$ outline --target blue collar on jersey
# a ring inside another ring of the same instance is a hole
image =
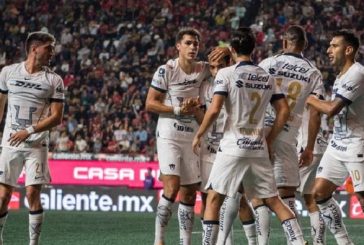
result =
[[[301,54],[293,53],[283,53],[283,55],[294,56],[294,57],[303,59],[304,58]]]
[[[241,66],[250,65],[257,66],[251,61],[243,61],[239,62],[239,63],[236,67],[235,69]]]

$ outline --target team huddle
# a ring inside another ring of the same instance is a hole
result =
[[[163,193],[157,207],[154,245],[165,245],[165,234],[175,200],[179,195],[178,216],[180,234],[179,245],[190,245],[194,219],[194,208],[197,191],[201,191],[203,203],[201,214],[203,233],[202,245],[233,244],[231,228],[236,215],[240,219],[249,244],[269,244],[271,211],[275,213],[282,225],[288,244],[305,244],[295,205],[295,196],[297,192],[301,194],[309,212],[313,245],[326,244],[325,229],[330,230],[339,245],[353,244],[344,225],[340,208],[332,194],[351,175],[354,190],[364,211],[364,67],[355,60],[360,40],[351,32],[344,30],[333,33],[327,52],[331,64],[338,72],[330,98],[324,100],[326,96],[320,71],[302,55],[307,43],[305,31],[299,26],[290,26],[283,35],[281,54],[267,58],[257,65],[253,63],[251,57],[255,47],[255,36],[249,28],[240,28],[231,35],[230,48],[217,48],[210,51],[207,57],[208,62],[196,61],[200,43],[200,33],[192,28],[182,28],[175,39],[179,57],[159,67],[153,77],[146,101],[146,109],[159,114],[156,136],[161,180],[163,184]],[[42,185],[51,182],[47,159],[49,130],[60,123],[63,115],[64,87],[62,79],[47,67],[54,53],[55,38],[46,32],[33,32],[26,39],[26,61],[2,68],[0,75],[0,119],[4,118],[5,104],[7,108],[0,160],[0,245],[3,244],[2,234],[8,214],[8,204],[21,171],[25,166],[27,199],[29,204],[29,245],[35,245],[39,243],[44,214],[40,197]],[[322,136],[321,121],[324,116],[334,119],[333,134],[328,141]]]
[[[320,71],[302,55],[307,43],[305,30],[299,26],[289,26],[282,38],[282,53],[265,59],[258,66],[252,62],[251,57],[255,47],[255,36],[249,28],[241,28],[232,34],[229,48],[217,48],[211,51],[207,57],[208,62],[196,61],[200,42],[200,33],[192,28],[183,28],[177,33],[176,46],[179,54],[177,59],[169,61],[155,72],[147,97],[146,106],[148,110],[159,114],[157,129],[157,146],[163,192],[158,204],[155,225],[155,245],[164,245],[167,226],[172,214],[172,206],[179,194],[178,217],[180,233],[179,244],[190,245],[194,218],[194,207],[197,191],[201,191],[203,203],[201,218],[203,233],[202,244],[233,244],[231,229],[235,217],[239,216],[249,244],[269,244],[271,211],[275,213],[282,225],[288,244],[306,244],[298,219],[295,203],[296,192],[301,194],[309,212],[313,244],[326,244],[325,233],[326,228],[333,234],[338,244],[352,244],[342,219],[340,207],[332,196],[337,187],[342,185],[350,174],[355,190],[363,210],[364,204],[364,114],[361,108],[364,98],[364,67],[354,60],[360,41],[352,32],[344,30],[334,33],[327,52],[331,63],[339,73],[334,83],[331,98],[327,99]],[[333,136],[326,141],[320,126],[324,116],[334,118]]]

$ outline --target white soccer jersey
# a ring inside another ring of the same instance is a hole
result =
[[[204,147],[202,147],[202,160],[212,162],[215,160],[216,154],[221,140],[223,136],[224,125],[226,112],[224,106],[223,106],[218,117],[211,127],[208,130],[204,137]],[[211,77],[207,82],[203,82],[201,89],[201,93],[204,99],[207,109],[211,105],[214,92],[214,85],[213,80]]]
[[[322,76],[318,69],[313,66],[307,59],[300,55],[289,53],[283,54],[268,58],[262,61],[259,65],[273,76],[277,85],[279,86],[286,97],[290,108],[290,118],[282,131],[279,135],[278,138],[288,143],[296,142],[296,139],[298,135],[298,131],[302,120],[302,115],[307,97],[311,94],[323,95],[324,88],[323,90]],[[275,116],[274,110],[270,107],[267,111],[266,126],[272,126]]]
[[[196,64],[194,72],[190,74],[186,74],[180,67],[177,59],[173,60],[169,60],[165,65],[160,66],[153,76],[151,87],[163,93],[167,93],[163,104],[170,106],[180,106],[185,98],[195,97],[200,96],[200,87],[202,82],[210,75],[208,63],[204,62],[199,62]],[[194,117],[190,116],[176,116],[173,114],[160,114],[159,117],[157,127],[157,136],[162,138],[183,141],[192,141],[195,134],[199,126]]]
[[[309,120],[309,112],[310,111],[305,108],[302,118],[302,122],[301,126],[299,130],[299,134],[297,138],[297,150],[299,153],[303,151],[307,145],[308,134]],[[320,129],[317,135],[315,144],[313,154],[320,154],[322,155],[325,151],[327,147],[328,143],[325,137],[324,136],[322,127],[320,127]],[[322,116],[321,119],[321,123],[322,125],[325,118],[326,117]]]
[[[225,102],[226,114],[226,118],[224,130],[224,135],[220,143],[220,150],[225,154],[243,157],[268,157],[268,153],[266,145],[264,130],[264,117],[267,106],[270,101],[284,97],[278,86],[275,86],[274,79],[261,68],[250,62],[241,62],[232,66],[220,70],[216,76],[214,94],[221,94],[227,96]]]
[[[364,81],[364,67],[358,63],[354,63],[345,74],[340,77],[338,77],[334,83],[333,89],[332,98],[338,97],[342,99],[346,102],[346,105],[338,114],[334,116],[334,129],[333,136],[329,144],[329,148],[339,160],[356,162],[359,161],[364,161]]]
[[[22,130],[32,125],[36,125],[39,121],[45,118],[49,115],[50,103],[53,101],[64,101],[64,87],[62,78],[44,66],[43,70],[34,74],[30,74],[26,71],[24,62],[20,62],[3,68],[0,75],[0,93],[8,93],[8,105],[4,131],[1,146],[15,148],[10,146],[8,140],[11,134],[17,131]],[[16,149],[29,148],[36,148],[48,146],[49,138],[49,131],[45,131],[33,134],[24,142],[19,145]]]

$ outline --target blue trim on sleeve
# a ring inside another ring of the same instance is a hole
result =
[[[284,98],[285,98],[285,95],[283,94],[273,94],[271,98],[270,103],[272,103],[277,100]]]
[[[323,95],[311,92],[310,95],[314,95],[317,96],[318,94],[318,98],[321,100],[325,100],[324,99]]]
[[[6,90],[1,90],[0,88],[0,93],[4,94],[8,94],[8,91]]]
[[[162,89],[152,85],[149,86],[156,90],[162,93],[166,93],[167,91],[167,90]]]
[[[228,94],[229,93],[222,91],[216,91],[215,93],[214,91],[214,96],[216,94],[226,96],[227,98]]]
[[[52,103],[53,102],[63,103],[64,101],[64,99],[62,99],[50,98],[50,100],[48,100]]]
[[[336,93],[335,98],[339,98],[343,100],[346,105],[349,105],[353,102],[342,95],[341,94],[337,94]]]

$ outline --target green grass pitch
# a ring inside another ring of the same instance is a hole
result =
[[[42,228],[41,245],[153,245],[154,233],[154,219],[155,217],[153,213],[136,213],[114,212],[78,212],[52,211],[46,212],[44,227]],[[10,211],[5,228],[3,236],[5,245],[23,245],[28,244],[28,217],[26,209],[19,211]],[[364,220],[353,220],[345,219],[345,223],[349,232],[349,234],[355,244],[364,244],[361,234],[364,230]],[[169,225],[166,237],[166,245],[178,245],[179,235],[176,214],[173,214],[173,217]],[[274,216],[273,220],[271,235],[271,245],[284,245],[286,244],[281,226]],[[244,235],[237,220],[234,225],[234,239],[236,245],[243,244],[247,244]],[[200,221],[197,216],[195,219],[195,227],[193,235],[193,244],[201,244],[201,228]],[[305,238],[310,242],[309,231],[309,222],[308,218],[303,218],[301,222],[304,228]],[[327,232],[327,245],[336,244],[333,237],[330,232]]]

